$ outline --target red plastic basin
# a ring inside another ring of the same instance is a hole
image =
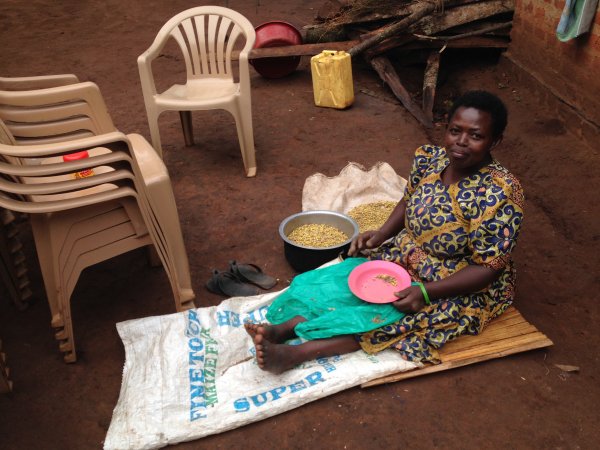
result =
[[[302,36],[299,30],[289,23],[281,21],[271,21],[262,24],[255,28],[256,34],[256,39],[253,48],[262,48],[283,46],[298,45],[302,44]],[[250,60],[250,62],[258,73],[267,78],[281,78],[295,71],[300,62],[301,56],[292,56],[288,57],[264,58]]]

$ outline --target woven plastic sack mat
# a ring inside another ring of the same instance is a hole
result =
[[[350,162],[335,177],[329,177],[319,173],[309,176],[305,181],[302,196],[302,210],[329,210],[342,213],[346,213],[358,205],[384,201],[399,201],[403,196],[407,181],[397,174],[389,164],[384,162],[378,162],[369,169],[355,162]]]
[[[420,366],[403,360],[397,353],[391,350],[372,356],[360,351],[340,356],[309,361],[280,375],[273,375],[258,368],[254,358],[254,347],[243,326],[244,321],[264,322],[268,306],[280,292],[229,299],[214,307],[199,308],[175,314],[127,321],[116,325],[124,345],[126,357],[120,394],[104,444],[104,449],[148,449],[191,440],[218,433],[273,416],[315,400],[390,374],[413,369]]]

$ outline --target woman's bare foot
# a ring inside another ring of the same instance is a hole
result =
[[[297,317],[277,325],[272,325],[264,323],[257,324],[251,323],[245,323],[244,325],[246,332],[250,335],[253,340],[257,334],[261,334],[264,338],[272,343],[283,343],[288,340],[296,337],[295,328],[297,324],[305,321],[304,317],[297,316]]]
[[[244,326],[246,331],[250,336],[253,340],[258,333],[264,336],[264,338],[274,343],[281,343],[288,339],[281,338],[281,332],[278,328],[279,326],[275,326],[268,324],[262,323],[258,324],[252,323],[245,323]]]
[[[317,358],[343,354],[355,351],[360,349],[360,345],[353,335],[346,335],[329,338],[310,341],[297,345],[290,345],[274,343],[268,340],[261,332],[261,326],[257,326],[257,331],[253,338],[258,366],[263,370],[278,374],[290,369],[303,362]]]
[[[257,334],[259,326],[263,326],[263,324],[257,324],[249,322],[245,322],[247,323],[244,323],[244,327],[248,335],[253,339],[256,334]]]
[[[302,361],[300,354],[297,350],[296,346],[273,343],[260,333],[255,333],[253,340],[256,352],[256,358],[258,365],[261,369],[275,374],[279,374],[294,367]]]

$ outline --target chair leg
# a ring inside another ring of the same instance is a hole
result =
[[[234,114],[240,147],[242,155],[245,171],[247,177],[255,177],[257,168],[256,163],[251,110],[249,106],[238,103],[235,106],[236,110],[236,114]]]
[[[179,111],[180,119],[184,136],[185,144],[187,146],[193,146],[194,144],[193,129],[191,111]]]
[[[174,197],[168,177],[164,182],[148,186],[148,195],[150,203],[150,209],[148,213],[154,215],[159,226],[155,228],[151,219],[148,227],[156,247],[158,239],[164,243],[163,247],[166,253],[157,252],[162,261],[172,287],[177,311],[195,308],[193,301],[195,296],[192,286],[188,260]]]
[[[58,265],[54,258],[52,248],[52,241],[48,226],[43,215],[32,214],[30,218],[37,254],[44,283],[51,314],[51,326],[55,328],[64,326],[64,320],[61,313],[58,295],[59,288],[58,285]]]
[[[158,254],[155,246],[154,245],[150,245],[146,247],[146,250],[148,263],[150,267],[158,267],[162,266],[162,262]]]
[[[158,120],[159,114],[157,114],[152,111],[148,111],[148,120],[150,131],[152,146],[161,159],[163,158],[159,128]]]
[[[76,362],[76,357],[73,332],[70,311],[70,300],[61,276],[62,271],[58,259],[53,250],[53,243],[55,239],[47,222],[43,215],[34,214],[30,218],[37,251],[51,314],[51,327],[56,330],[55,337],[59,342],[59,350],[64,353],[64,362]]]
[[[149,167],[151,160],[149,144],[142,136],[133,134],[128,136],[136,154],[140,160],[145,162],[139,166],[142,174],[151,169],[151,176],[145,182],[145,186],[138,199],[139,210],[143,214],[149,234],[169,278],[175,299],[177,311],[195,307],[193,301],[195,297],[192,287],[188,261],[182,234],[175,200],[168,172],[164,164],[155,164]],[[143,154],[149,154],[145,158]]]
[[[64,326],[58,329],[54,337],[59,341],[59,349],[63,354],[63,358],[66,363],[74,363],[77,359],[75,347],[75,343],[70,308],[70,298],[65,298],[68,293],[61,293],[62,297],[62,315],[64,319]]]

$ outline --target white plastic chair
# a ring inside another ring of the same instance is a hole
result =
[[[153,244],[169,278],[178,311],[194,307],[189,267],[169,177],[163,162],[145,139],[138,135],[124,135],[114,130],[97,136],[91,136],[55,142],[59,138],[72,135],[68,128],[58,126],[59,136],[53,136],[47,123],[66,121],[77,126],[72,116],[61,119],[62,115],[70,112],[65,86],[56,88],[57,96],[51,97],[52,88],[40,90],[37,104],[31,91],[21,93],[0,91],[0,104],[10,106],[11,113],[20,108],[14,105],[27,99],[25,109],[35,110],[36,121],[43,115],[47,120],[43,122],[26,121],[26,115],[20,116],[21,123],[28,123],[33,145],[18,145],[7,127],[0,120],[0,207],[15,211],[29,213],[52,317],[52,326],[59,329],[56,335],[66,362],[76,361],[76,355],[70,309],[70,298],[82,270],[91,265],[139,247]],[[80,121],[109,128],[105,109],[95,114],[91,105],[101,95],[93,82],[70,85],[73,95],[71,102],[81,102],[83,98],[93,99],[91,103],[84,100],[91,114]],[[90,158],[65,163],[61,155],[87,150]],[[74,174],[91,168],[94,175],[79,179]],[[80,112],[87,109],[78,105]]]
[[[201,6],[184,11],[171,18],[159,31],[153,43],[138,59],[138,65],[153,147],[162,158],[162,150],[158,124],[159,115],[164,111],[171,110],[179,111],[185,138],[186,145],[193,145],[191,111],[200,110],[225,109],[234,116],[245,170],[248,177],[256,176],[256,167],[252,120],[250,82],[248,55],[255,41],[255,31],[251,23],[239,13],[227,8],[215,6]],[[151,65],[158,56],[170,38],[174,38],[181,50],[185,61],[187,74],[185,85],[175,84],[160,94],[157,91]],[[232,51],[243,36],[245,41],[239,53],[238,72],[239,81],[235,81],[235,76],[232,64]]]

